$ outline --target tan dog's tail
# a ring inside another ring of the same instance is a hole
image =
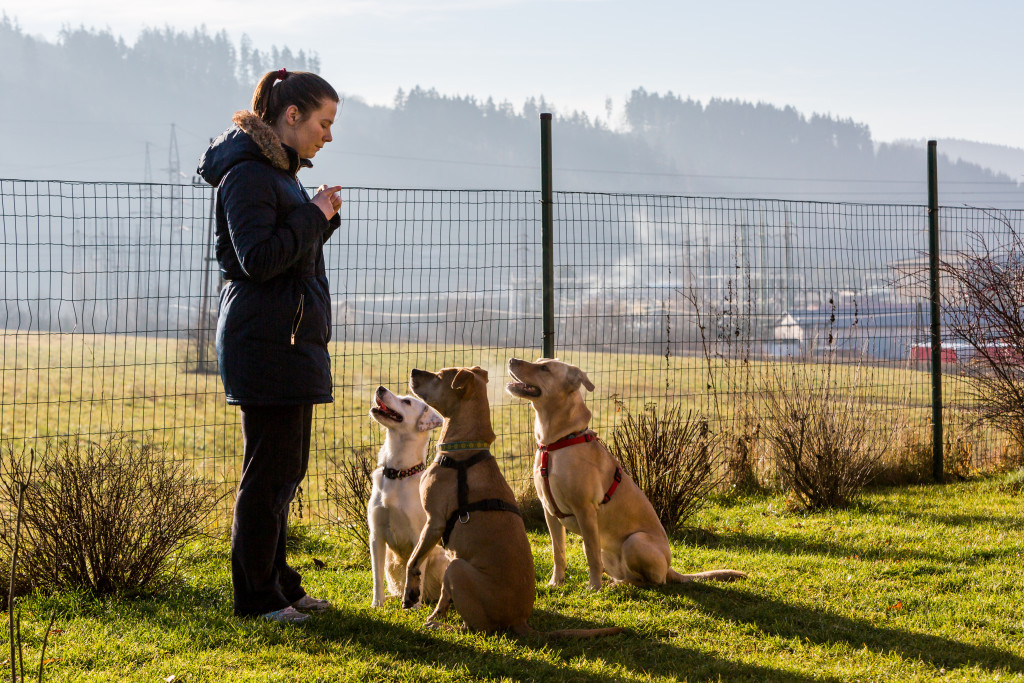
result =
[[[698,573],[688,574],[681,574],[670,568],[668,571],[666,578],[667,583],[686,583],[698,581],[732,581],[746,579],[748,575],[741,571],[729,569],[713,570]]]
[[[513,632],[521,636],[539,636],[551,639],[576,638],[589,638],[614,635],[624,631],[623,627],[616,627],[589,629],[568,629],[545,632],[536,630],[524,623],[524,624],[512,627]]]

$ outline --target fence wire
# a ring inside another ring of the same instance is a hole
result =
[[[793,368],[832,368],[835,386],[901,412],[927,448],[930,397],[928,365],[927,216],[925,206],[834,203],[555,192],[555,273],[556,355],[583,368],[597,387],[588,398],[597,431],[607,439],[624,412],[676,401],[740,436],[756,422],[758,393],[793,376]],[[116,429],[154,436],[172,457],[192,462],[200,473],[231,485],[237,482],[242,450],[238,411],[224,402],[213,346],[220,278],[211,250],[213,191],[205,186],[0,180],[3,257],[0,380],[0,434],[16,446],[73,433],[95,440]],[[503,391],[508,357],[535,359],[541,355],[542,262],[540,192],[421,190],[356,188],[343,191],[342,226],[325,248],[334,317],[331,351],[336,402],[316,408],[310,473],[297,511],[316,521],[338,514],[325,492],[341,460],[377,450],[384,436],[367,414],[377,385],[405,394],[410,370],[477,364],[488,370],[497,455],[515,489],[529,486],[534,443],[532,411]],[[972,420],[955,341],[950,339],[944,398],[950,432],[973,439],[968,457],[977,468],[995,464],[1007,450],[1006,436]],[[942,250],[956,253],[970,232],[1001,236],[1021,223],[1022,213],[942,208]]]

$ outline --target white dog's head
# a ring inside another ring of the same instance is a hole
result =
[[[374,394],[374,403],[369,412],[371,418],[389,430],[412,432],[427,432],[443,425],[443,419],[435,410],[414,396],[402,396],[396,395],[383,386],[379,386]]]

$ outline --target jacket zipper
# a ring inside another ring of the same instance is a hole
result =
[[[300,299],[297,311],[293,319],[293,323],[290,341],[291,345],[295,345],[296,335],[303,316],[304,308],[304,294],[300,294]]]

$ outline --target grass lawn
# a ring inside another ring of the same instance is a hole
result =
[[[227,542],[219,538],[195,547],[168,590],[145,598],[95,600],[79,595],[31,596],[20,601],[26,661],[35,670],[42,632],[54,608],[58,614],[48,647],[47,681],[341,681],[345,680],[732,681],[1024,681],[1024,543],[1021,494],[1001,485],[1006,477],[940,486],[920,486],[872,491],[851,510],[809,514],[788,512],[782,496],[770,495],[720,500],[696,515],[691,529],[673,540],[673,566],[684,571],[729,567],[749,572],[747,582],[588,591],[581,542],[571,536],[567,585],[547,588],[551,562],[546,533],[531,532],[539,593],[531,625],[540,629],[622,625],[627,633],[583,642],[428,631],[422,625],[429,610],[402,611],[395,601],[382,610],[370,609],[371,577],[366,554],[325,528],[308,528],[298,536],[292,558],[312,594],[332,599],[339,608],[301,627],[232,618]],[[1,661],[10,649],[5,630]]]

